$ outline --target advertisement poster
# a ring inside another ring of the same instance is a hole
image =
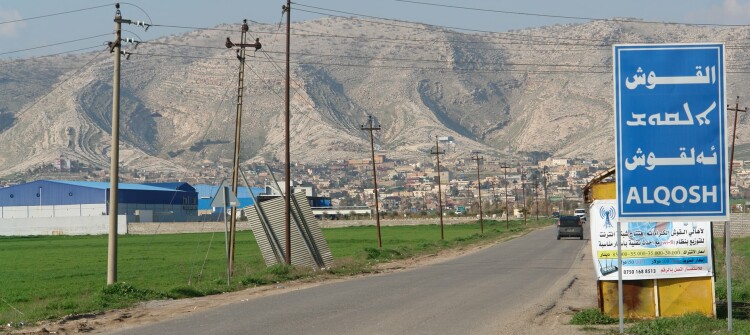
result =
[[[712,276],[710,222],[623,222],[621,228],[622,275],[625,280]],[[617,280],[618,263],[617,250],[617,200],[596,200],[590,209],[590,217],[592,256],[598,280]]]

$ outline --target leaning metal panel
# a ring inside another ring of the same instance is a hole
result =
[[[273,246],[279,241],[273,236],[281,232],[282,236],[284,231],[278,232],[269,227],[265,226],[258,213],[254,205],[249,206],[244,209],[245,216],[247,217],[250,228],[254,235],[266,265],[269,266],[280,263],[276,256],[276,251]],[[269,222],[277,221],[280,214],[283,222],[284,203],[282,199],[273,199],[265,202],[262,206],[262,212]],[[275,234],[270,234],[272,230]]]
[[[304,193],[296,193],[295,197],[298,207],[301,212],[302,221],[306,226],[318,251],[320,257],[324,263],[323,266],[326,267],[332,265],[333,261],[333,257],[329,247],[323,235],[318,221],[314,216],[311,208]]]
[[[333,260],[332,255],[318,223],[313,214],[304,193],[297,193],[294,197],[301,213],[294,211],[293,218],[302,218],[292,223],[291,232],[291,261],[292,265],[320,268],[330,265]],[[285,246],[285,219],[284,215],[285,203],[282,197],[258,203],[269,226],[265,227],[264,222],[259,216],[257,210],[251,205],[244,210],[267,267],[276,264],[283,260],[276,257],[276,255],[283,255],[284,250],[274,250],[274,245]],[[324,262],[320,265],[316,258]]]

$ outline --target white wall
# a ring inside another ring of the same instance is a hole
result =
[[[28,218],[6,218],[0,219],[0,236],[17,236],[40,235],[93,235],[108,234],[109,230],[109,216],[99,216],[77,217],[62,217],[46,218],[42,217]],[[127,234],[127,215],[118,215],[118,234],[121,235]]]
[[[99,216],[106,215],[107,209],[105,204],[79,204],[77,205],[59,205],[37,206],[24,206],[0,207],[0,219],[16,218],[67,217],[80,217]]]

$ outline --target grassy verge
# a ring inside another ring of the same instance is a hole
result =
[[[727,314],[726,256],[723,247],[723,239],[714,239],[716,275],[715,289],[717,304],[717,318],[712,318],[699,314],[691,314],[680,317],[662,318],[651,320],[628,320],[626,326],[626,333],[632,335],[696,335],[725,333],[728,327]],[[732,266],[733,334],[750,334],[750,238],[732,239]],[[591,326],[598,325],[616,324],[618,320],[602,314],[598,309],[588,309],[575,314],[571,320],[571,324],[584,325],[583,329],[596,333],[601,330]],[[604,330],[603,332],[609,334],[618,334],[618,330]]]
[[[369,272],[375,264],[437,252],[444,249],[494,241],[527,230],[551,224],[551,220],[529,220],[527,226],[521,221],[511,221],[507,230],[505,221],[484,221],[484,234],[479,234],[479,223],[444,225],[445,240],[440,240],[440,227],[435,225],[381,227],[383,248],[377,248],[376,231],[374,226],[323,229],[335,260],[335,265],[326,271],[313,272],[309,269],[280,266],[266,268],[252,232],[240,232],[237,237],[235,274],[228,286],[226,280],[226,253],[223,233],[176,234],[168,235],[127,235],[118,237],[118,284],[106,286],[107,270],[107,236],[66,236],[0,237],[0,327],[14,327],[46,319],[58,319],[66,315],[92,313],[128,306],[140,301],[156,299],[173,299],[208,295],[285,281],[322,276],[338,276]]]

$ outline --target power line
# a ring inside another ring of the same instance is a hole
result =
[[[384,61],[405,62],[428,63],[443,63],[459,65],[473,65],[480,66],[487,65],[510,66],[540,66],[547,67],[600,68],[611,68],[611,66],[605,65],[562,64],[519,63],[501,62],[457,62],[448,60],[404,58],[394,57],[358,56],[354,55],[332,54],[324,54],[300,52],[296,52],[291,55],[306,57],[321,57],[338,58],[359,59]],[[205,49],[226,49],[219,47],[179,44],[158,42],[138,41],[138,43],[162,45],[182,47],[189,47]],[[261,52],[265,54],[282,54],[285,52],[262,50]],[[268,57],[266,57],[273,62],[278,61]],[[276,65],[277,70],[282,70]]]
[[[86,69],[93,64],[94,61],[106,51],[109,49],[105,49],[95,54],[90,60],[77,70],[70,74],[66,79],[59,83],[51,90],[35,101],[29,106],[17,114],[15,118],[19,118],[38,103],[43,100],[58,88],[60,87],[72,78],[77,76],[75,75],[82,72]]]
[[[736,27],[745,27],[748,25],[734,24],[695,23],[670,22],[664,21],[649,21],[636,19],[600,18],[589,17],[569,16],[536,13],[508,11],[462,6],[432,3],[409,0],[392,0],[394,1],[429,6],[449,8],[485,12],[518,15],[539,17],[558,18],[580,20],[605,21],[633,23],[655,24],[678,25],[701,26]]]
[[[260,76],[250,65],[246,64],[246,66],[252,73],[256,75],[261,83],[262,83],[266,90],[276,95],[280,99],[283,104],[285,98],[282,96],[266,83],[265,79]],[[320,121],[313,118],[309,115],[298,108],[297,107],[293,107],[297,114],[304,116],[308,119],[322,125],[326,125]],[[313,109],[316,108],[312,105],[308,105]],[[304,101],[309,104],[309,101]]]
[[[38,49],[65,44],[72,43],[85,40],[101,37],[110,35],[112,33],[107,33],[77,39],[61,42],[50,44],[22,49],[4,52],[0,53],[0,55],[4,55],[14,53]]]
[[[16,59],[4,60],[0,60],[0,66],[4,65],[8,65],[11,63],[28,61],[32,61],[40,58],[44,58],[63,54],[70,53],[98,48],[102,47],[102,45],[98,45],[94,46],[88,47],[58,52],[59,53],[48,54],[40,56],[35,56],[32,58]]]
[[[218,28],[199,27],[191,26],[180,26],[176,25],[154,24],[150,24],[150,26],[155,27],[163,27],[170,28],[185,29],[200,30],[217,31],[232,32],[236,32],[236,29],[232,29],[226,28],[228,29]]]
[[[102,5],[73,10],[55,13],[26,18],[0,22],[0,25],[12,23],[25,21],[43,18],[72,13],[80,12],[94,9],[106,7],[111,7],[115,3],[111,3]]]
[[[543,49],[544,51],[567,52],[577,52],[608,51],[612,44],[602,44],[602,39],[568,38],[563,38],[556,36],[549,36],[483,31],[484,32],[504,35],[502,36],[481,36],[469,35],[467,36],[478,37],[485,39],[501,39],[510,40],[511,42],[488,41],[445,39],[428,39],[406,38],[352,36],[331,34],[316,32],[298,28],[293,30],[309,32],[311,34],[297,33],[292,35],[307,38],[337,38],[363,40],[410,42],[416,43],[421,42],[428,42],[432,43],[441,42],[460,44],[489,44],[518,46],[516,45],[561,46],[569,46],[592,47],[594,50],[590,48],[578,49]],[[600,42],[596,44],[570,43],[564,43],[548,41],[542,41],[524,40],[519,38],[530,38],[581,41],[589,41]],[[153,24],[152,26],[158,26],[189,29],[223,31],[235,31],[227,29]],[[512,50],[508,50],[493,48],[478,48],[474,47],[465,49],[472,50],[522,51],[540,51],[536,49],[522,50],[515,48]],[[435,31],[444,33],[447,31],[439,31],[432,28],[410,26],[406,28]],[[274,32],[270,32],[252,31],[252,33],[261,34],[278,35],[282,33]],[[392,25],[388,23],[364,20],[363,21],[379,24]],[[454,27],[448,27],[429,25],[433,27],[441,27],[449,29],[457,29]],[[617,43],[636,43],[633,41],[621,41]],[[322,15],[335,16],[330,14],[315,12]],[[198,48],[215,48],[213,47],[208,47],[194,46]],[[155,44],[163,44],[158,42],[149,42]],[[392,20],[384,18],[377,18],[383,20]],[[419,23],[406,22],[415,25]],[[406,27],[402,25],[394,25],[400,27]],[[740,48],[730,46],[729,49],[734,48]],[[392,21],[402,22],[404,21],[393,20]]]
[[[456,62],[448,60],[422,59],[383,57],[365,56],[347,55],[325,54],[308,53],[298,52],[292,54],[298,56],[321,57],[348,58],[358,59],[377,60],[403,62],[401,61],[409,62],[446,63],[452,64],[481,65],[491,65],[524,66],[537,66],[560,67],[594,67],[611,68],[611,66],[601,65],[560,64],[549,64],[527,63],[494,62]],[[276,51],[266,51],[267,53],[276,54],[283,53]]]
[[[447,39],[424,39],[408,38],[378,37],[351,36],[320,33],[315,33],[313,34],[294,34],[295,36],[306,37],[322,37],[326,38],[333,37],[349,39],[364,40],[391,41],[421,42],[440,43],[469,44],[498,44],[502,45],[513,44],[527,44],[550,45],[584,46],[603,47],[607,47],[607,45],[599,44],[565,43],[552,41],[535,41],[523,40],[517,37],[494,36],[494,37],[487,36],[467,35],[476,38],[504,39],[523,43],[500,42],[490,41],[467,40]],[[534,38],[554,38],[552,37],[543,37],[535,34]],[[585,39],[587,41],[596,41],[601,42],[601,40]],[[432,29],[427,30],[439,32],[445,32]],[[558,40],[567,38],[553,37]],[[295,30],[304,31],[303,29],[295,28]],[[507,34],[505,33],[496,33],[499,34]]]
[[[301,4],[297,4],[301,6],[331,12],[368,18],[403,23],[401,25],[397,24],[366,20],[356,17],[353,18],[362,21],[385,25],[412,29],[427,30],[435,30],[435,28],[440,28],[448,30],[442,32],[447,32],[459,34],[464,34],[450,30],[467,31],[477,33],[487,33],[526,37],[552,39],[558,40],[563,39],[585,41],[601,41],[596,39],[558,37],[526,34],[501,32],[492,31],[457,27],[442,25],[428,24],[402,20],[392,19],[356,13],[336,10]],[[298,9],[296,10],[327,16],[342,17],[342,16],[319,12],[311,10]],[[412,26],[409,26],[402,25],[404,24],[408,24]]]
[[[582,41],[601,42],[601,39],[578,38],[571,38],[555,36],[546,36],[518,33],[500,32],[440,25],[420,23],[408,21],[392,19],[357,13],[342,11],[296,3],[299,6],[311,8],[330,12],[369,18],[388,21],[392,21],[412,25],[408,26],[402,24],[398,24],[366,20],[356,17],[353,18],[361,21],[390,26],[433,31],[437,28],[449,29],[443,32],[449,32],[453,30],[516,36],[532,38],[539,38],[559,40]],[[681,25],[696,26],[715,26],[738,27],[747,27],[747,25],[741,25],[701,24],[689,24],[664,22],[646,21],[632,20],[633,23],[655,23]],[[296,10],[322,15],[346,18],[352,18],[328,13],[324,13],[312,10],[298,9]],[[615,43],[639,43],[639,41],[619,41]],[[452,33],[464,34],[458,32],[453,31]],[[632,21],[622,20],[624,22],[630,22]],[[616,20],[608,20],[611,21],[618,21]]]

